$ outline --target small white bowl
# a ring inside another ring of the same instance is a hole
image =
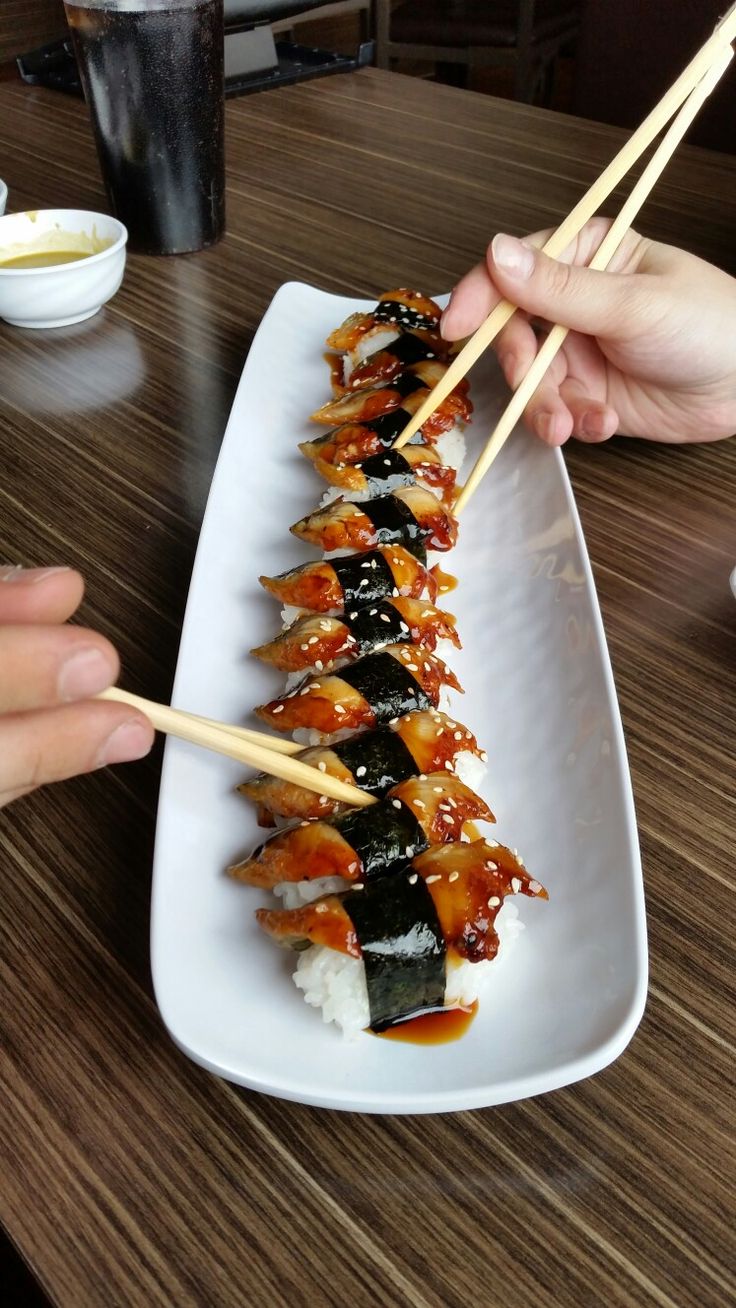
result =
[[[39,267],[13,268],[0,266],[0,317],[13,325],[29,328],[54,328],[80,322],[92,316],[117,292],[122,280],[126,256],[127,230],[118,220],[108,215],[87,211],[58,209],[23,212],[0,217],[0,261],[13,255],[64,247],[64,237],[71,237],[65,248],[72,247],[82,234],[94,242],[111,241],[106,248],[71,262]]]
[[[4,215],[8,194],[7,185],[0,178],[0,216]]]

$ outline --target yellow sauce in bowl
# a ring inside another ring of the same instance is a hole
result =
[[[0,256],[0,268],[8,268],[12,269],[23,268],[50,267],[84,259],[90,256],[88,252],[70,251],[33,251],[6,257]]]
[[[111,239],[100,238],[94,228],[91,234],[86,232],[64,232],[57,228],[42,233],[31,242],[15,242],[11,245],[0,246],[0,269],[12,270],[53,267],[83,260],[108,249],[115,242]]]

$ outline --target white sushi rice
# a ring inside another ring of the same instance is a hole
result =
[[[459,752],[455,758],[454,767],[455,775],[474,792],[479,793],[483,783],[487,769],[485,765],[477,755],[468,750]]]
[[[374,353],[385,348],[393,341],[399,337],[401,333],[393,325],[380,328],[372,329],[361,337],[353,348],[343,358],[343,370],[344,382],[347,383],[353,371],[357,367]]]
[[[295,985],[303,992],[306,1003],[321,1010],[324,1023],[333,1022],[340,1027],[346,1040],[354,1040],[370,1023],[370,1013],[363,961],[320,945],[311,946],[300,954],[293,977]],[[487,989],[492,977],[493,960],[473,963],[465,960],[448,964],[446,988],[446,1006],[469,1006]],[[499,950],[508,955],[523,927],[515,904],[506,899],[496,918],[495,926],[499,936]]]
[[[465,459],[466,449],[466,444],[463,432],[463,425],[456,421],[453,426],[441,435],[433,445],[443,463],[459,472]]]
[[[327,876],[307,881],[292,882],[286,881],[279,883],[273,887],[273,893],[282,901],[281,907],[285,909],[293,909],[301,907],[325,895],[340,893],[344,893],[346,889],[346,881],[340,876]]]

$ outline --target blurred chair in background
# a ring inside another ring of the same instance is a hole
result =
[[[512,67],[514,74],[514,98],[521,101],[548,103],[555,63],[560,54],[574,42],[579,24],[579,0],[392,0],[376,0],[376,62],[379,67],[390,68],[396,60],[426,60],[435,64],[440,75],[456,84],[466,85],[468,69],[498,65]]]
[[[572,111],[584,117],[628,128],[635,127],[663,94],[714,27],[720,15],[729,8],[729,0],[614,0],[583,0]],[[736,154],[736,70],[730,68],[702,110],[686,139],[691,143]]]

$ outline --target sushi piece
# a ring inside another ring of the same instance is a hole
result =
[[[453,672],[435,655],[418,647],[394,644],[381,651],[366,656],[332,673],[305,680],[287,694],[255,709],[256,715],[274,729],[285,732],[306,729],[329,735],[335,732],[375,726],[411,711],[438,708],[443,685],[462,690]]]
[[[322,1009],[324,1021],[336,1021],[348,1035],[367,1028],[377,1032],[424,1012],[472,1004],[491,977],[501,937],[508,933],[509,897],[518,894],[546,900],[545,887],[530,877],[518,858],[507,848],[480,840],[468,844],[454,843],[432,848],[414,859],[410,870],[365,884],[362,892],[331,895],[294,909],[258,909],[257,923],[279,944],[301,950],[294,979],[309,1004]]]
[[[472,789],[477,790],[483,778],[487,756],[479,747],[474,735],[462,724],[437,711],[414,711],[403,716],[393,726],[385,725],[326,746],[307,748],[296,757],[302,762],[379,797],[410,776],[438,771],[451,770]],[[313,819],[344,811],[347,806],[298,785],[262,773],[239,785],[238,790],[258,805],[258,821],[261,826],[274,826],[275,817]]]
[[[313,460],[317,458],[333,463],[356,463],[391,447],[426,397],[426,388],[417,390],[400,405],[373,418],[361,422],[347,421],[321,436],[301,443],[299,447],[306,457]],[[421,427],[418,434],[425,444],[437,444],[443,435],[458,434],[471,415],[472,407],[465,392],[458,388],[440,404],[434,414]]]
[[[348,498],[355,500],[381,496],[418,483],[438,495],[444,503],[451,504],[456,480],[456,469],[444,464],[436,450],[420,444],[407,444],[402,450],[390,449],[370,457],[358,464],[336,464],[317,458],[313,460],[315,469],[328,483],[343,490]]]
[[[403,331],[413,331],[423,334],[438,335],[442,311],[436,302],[416,291],[403,288],[383,294],[372,312],[351,314],[342,324],[331,333],[326,342],[331,349],[343,353],[349,353],[374,336],[377,329],[394,336]]]
[[[424,336],[405,330],[389,341],[380,342],[375,336],[371,342],[373,349],[361,359],[359,349],[344,359],[344,387],[347,392],[386,384],[407,368],[426,360],[446,361],[449,351],[448,344],[437,334]],[[363,338],[364,342],[371,338]]]
[[[252,649],[251,653],[287,672],[314,668],[319,672],[332,668],[337,660],[350,661],[390,644],[410,643],[434,650],[439,640],[447,640],[459,648],[460,643],[453,616],[422,600],[399,597],[377,601],[372,604],[349,610],[338,617],[327,618],[317,615],[304,615],[269,643]]]
[[[465,821],[496,821],[486,803],[456,777],[441,772],[411,778],[394,787],[386,797],[365,808],[351,809],[339,816],[298,825],[278,832],[257,848],[249,858],[229,869],[231,877],[267,889],[285,882],[311,881],[328,877],[343,877],[346,883],[363,886],[375,878],[389,876],[406,867],[413,857],[433,844],[459,841]]]
[[[433,575],[412,553],[400,546],[394,545],[355,555],[310,562],[273,577],[260,576],[260,584],[284,604],[318,613],[333,613],[388,597],[403,596],[417,598],[425,596],[432,602],[437,596],[437,583]]]
[[[418,486],[410,486],[388,495],[356,504],[350,501],[338,500],[302,519],[289,529],[297,537],[326,551],[350,549],[369,552],[382,545],[400,544],[411,550],[423,545],[442,552],[451,549],[457,541],[457,520],[440,503],[432,493]]]
[[[393,378],[387,385],[350,392],[329,401],[311,415],[311,420],[321,424],[362,423],[388,413],[402,405],[411,396],[419,394],[422,401],[426,396],[427,392],[434,387],[447,370],[447,365],[435,360],[426,360],[411,366]],[[461,381],[453,392],[465,399],[468,389],[468,381]]]

